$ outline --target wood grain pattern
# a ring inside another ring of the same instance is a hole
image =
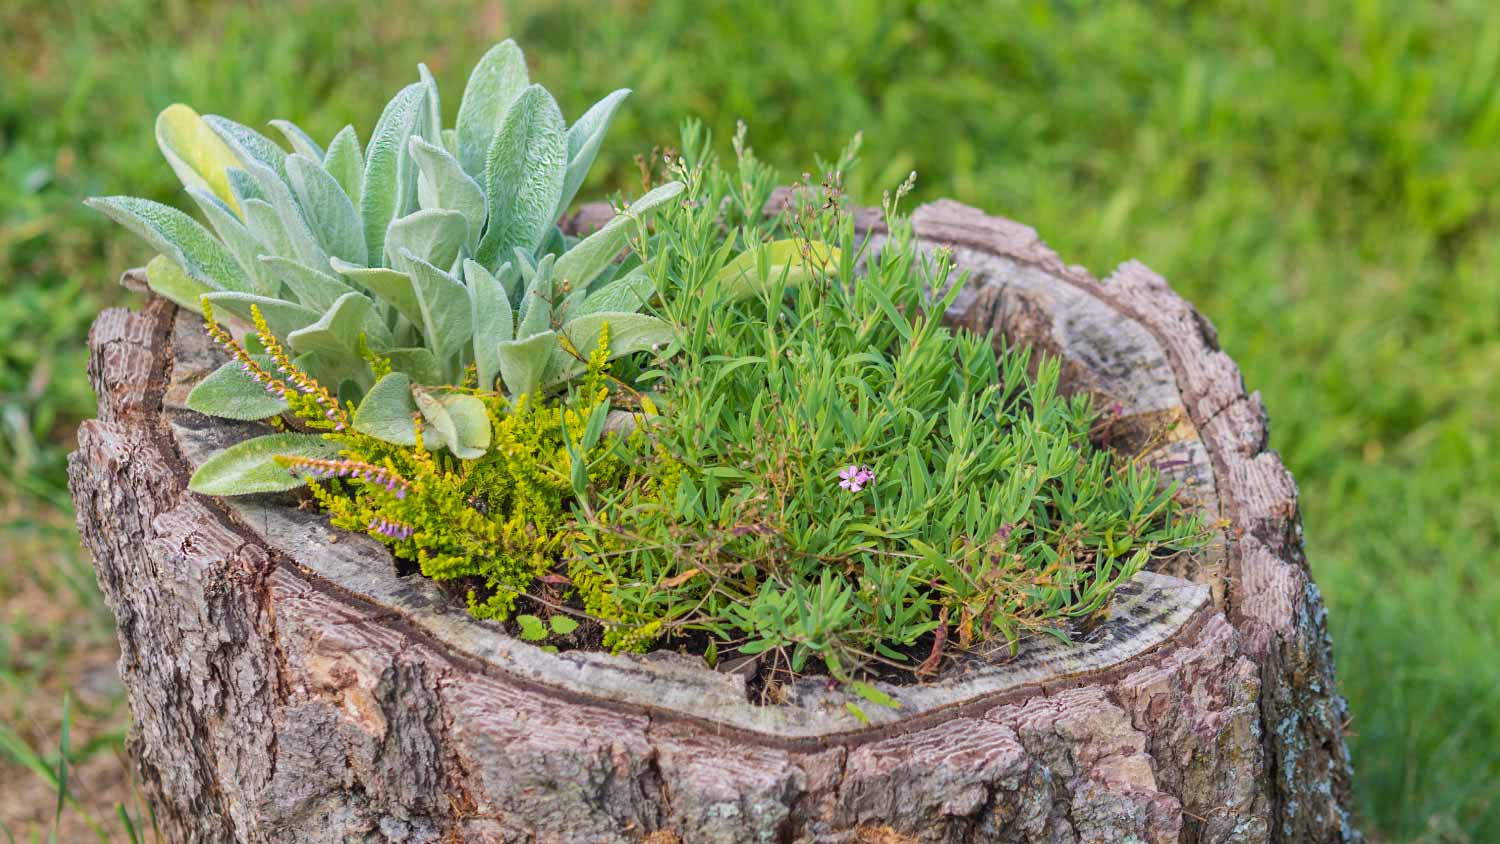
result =
[[[1265,443],[1265,414],[1202,318],[1145,267],[1129,263],[1102,284],[1060,260],[1026,227],[943,201],[918,210],[914,223],[926,244],[951,248],[974,282],[948,315],[952,322],[1024,342],[1063,359],[1068,389],[1094,393],[1109,413],[1102,436],[1182,481],[1184,498],[1227,524],[1216,548],[1143,575],[1118,597],[1112,622],[1091,644],[1070,651],[1034,642],[1013,663],[969,665],[927,686],[896,690],[904,705],[866,728],[849,718],[837,697],[808,683],[784,709],[748,706],[738,677],[705,671],[683,658],[544,653],[468,617],[419,578],[399,578],[384,549],[273,497],[216,501],[184,491],[189,467],[210,450],[253,433],[255,426],[211,421],[182,409],[187,389],[217,362],[195,321],[154,299],[141,312],[105,311],[92,330],[90,376],[100,397],[99,418],[84,425],[70,471],[81,531],[120,629],[122,670],[136,722],[130,746],[171,841],[816,842],[1357,841],[1347,819],[1348,761],[1321,604],[1301,554],[1294,483]],[[577,230],[598,223],[591,207],[568,221]],[[861,228],[880,239],[879,219],[862,211]]]

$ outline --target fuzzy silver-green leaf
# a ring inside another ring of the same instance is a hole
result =
[[[298,433],[280,433],[255,438],[236,444],[212,456],[195,471],[189,482],[189,489],[200,494],[217,495],[234,495],[285,491],[304,485],[305,480],[277,461],[277,457],[331,458],[337,455],[338,446],[319,435]]]

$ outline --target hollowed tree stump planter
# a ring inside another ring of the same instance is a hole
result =
[[[806,680],[786,706],[752,706],[739,675],[712,671],[686,656],[547,653],[470,617],[421,577],[400,575],[385,549],[279,497],[208,498],[185,491],[191,469],[213,451],[261,430],[187,412],[186,392],[220,361],[196,317],[154,298],[140,311],[106,310],[92,327],[90,375],[99,396],[99,419],[83,424],[70,470],[80,529],[119,627],[122,672],[135,720],[130,747],[168,839],[181,842],[1100,842],[1320,842],[1357,840],[1349,820],[1349,764],[1322,602],[1303,558],[1295,483],[1266,441],[1266,416],[1205,320],[1144,265],[1129,262],[1103,283],[1062,262],[1027,228],[944,200],[918,209],[914,224],[926,244],[948,246],[974,278],[948,318],[1064,358],[1065,387],[1097,395],[1112,446],[1146,458],[1183,483],[1183,497],[1228,526],[1207,552],[1136,578],[1116,595],[1108,622],[1076,647],[1032,640],[1014,660],[969,660],[929,684],[892,689],[901,709],[866,708],[874,723],[860,724],[824,684]],[[589,228],[598,209],[584,209],[569,225]],[[862,214],[863,228],[880,237],[878,218]]]

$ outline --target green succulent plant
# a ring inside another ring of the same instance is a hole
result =
[[[480,391],[502,386],[512,397],[559,387],[583,372],[585,359],[608,322],[612,355],[623,355],[669,341],[670,325],[638,311],[655,293],[644,271],[624,272],[616,260],[647,215],[680,193],[681,184],[665,184],[641,198],[596,232],[580,240],[565,236],[554,223],[574,198],[628,89],[613,91],[568,127],[553,96],[530,80],[521,50],[510,39],[489,50],[470,74],[453,128],[442,128],[439,91],[428,68],[387,103],[364,148],[349,125],[324,148],[291,122],[273,121],[291,151],[246,126],[178,104],[163,110],[156,123],[157,143],[209,225],[167,205],[133,197],[100,197],[87,202],[150,242],[161,253],[146,272],[151,289],[187,308],[250,320],[257,313],[300,370],[332,389],[341,406],[356,405],[355,428],[393,443],[410,444],[418,417],[428,426],[428,447],[474,458],[489,442],[489,421],[475,397],[455,391],[472,365]],[[203,412],[237,419],[274,417],[287,408],[230,363],[193,392],[188,404]]]

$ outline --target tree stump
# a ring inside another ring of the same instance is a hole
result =
[[[1029,640],[1014,659],[973,656],[929,684],[889,689],[903,704],[860,724],[823,684],[805,681],[782,707],[749,704],[743,677],[670,654],[547,653],[470,617],[420,576],[400,576],[386,549],[366,537],[338,532],[285,496],[212,499],[185,491],[190,470],[214,450],[265,430],[187,412],[186,391],[220,361],[196,316],[153,298],[138,312],[109,309],[92,326],[90,376],[99,396],[99,418],[84,424],[69,469],[80,529],[119,627],[122,672],[135,722],[129,746],[168,839],[179,842],[886,842],[1351,842],[1348,758],[1322,601],[1303,558],[1295,482],[1266,442],[1266,414],[1203,318],[1145,266],[1131,261],[1102,282],[1063,262],[1028,228],[945,200],[918,209],[914,225],[926,245],[949,248],[972,282],[947,317],[1063,358],[1065,388],[1095,394],[1105,412],[1100,437],[1182,481],[1182,496],[1224,526],[1212,548],[1127,583],[1099,631],[1074,647]],[[863,212],[859,226],[881,239],[879,217]],[[584,229],[600,215],[586,208],[567,223]]]

